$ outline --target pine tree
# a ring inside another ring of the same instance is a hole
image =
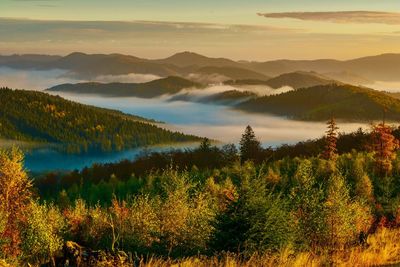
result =
[[[383,122],[377,125],[374,125],[372,131],[371,135],[372,139],[372,149],[375,153],[375,163],[378,173],[383,176],[386,176],[391,173],[392,169],[392,162],[396,157],[396,150],[399,146],[398,140],[393,136],[391,127],[385,124],[384,120]]]
[[[337,130],[339,129],[336,124],[334,117],[330,117],[332,118],[327,122],[328,127],[327,125],[328,130],[326,132],[326,139],[325,149],[323,155],[324,158],[329,160],[336,159],[337,155],[337,146],[336,148],[337,142]]]
[[[262,150],[260,142],[257,140],[254,132],[252,128],[248,125],[246,128],[244,133],[240,141],[240,151],[241,161],[244,162],[250,160],[254,161],[258,161],[260,159],[260,155]]]
[[[202,152],[209,152],[211,149],[211,143],[209,139],[207,138],[203,138],[202,142],[200,143],[199,150]]]

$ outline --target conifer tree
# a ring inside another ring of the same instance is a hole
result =
[[[200,144],[199,149],[202,152],[209,152],[211,149],[211,143],[209,139],[205,137]]]
[[[336,148],[337,142],[337,130],[339,129],[336,124],[334,117],[330,117],[332,118],[327,122],[327,126],[328,130],[326,132],[326,140],[325,149],[323,155],[324,158],[330,160],[335,159],[337,156],[337,146]]]
[[[246,128],[244,133],[240,141],[240,151],[241,161],[244,162],[250,160],[251,160],[255,161],[259,159],[260,152],[262,151],[261,145],[259,141],[257,139],[253,130],[251,126],[248,125]]]

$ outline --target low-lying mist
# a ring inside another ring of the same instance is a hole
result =
[[[374,82],[374,83],[366,85],[366,87],[381,91],[386,91],[391,93],[395,93],[400,92],[400,81],[396,82],[391,82],[379,81]],[[400,80],[400,77],[399,78]]]
[[[271,115],[246,113],[231,109],[227,106],[201,103],[196,100],[224,92],[235,90],[243,92],[248,91],[252,92],[259,96],[278,94],[294,90],[290,87],[284,87],[277,89],[273,89],[267,86],[234,86],[218,83],[197,90],[193,88],[183,90],[176,95],[165,95],[151,99],[145,99],[133,97],[106,97],[95,95],[73,94],[59,92],[55,93],[67,99],[85,104],[120,110],[126,113],[133,114],[165,122],[160,127],[217,140],[226,143],[238,143],[246,126],[251,125],[255,131],[256,135],[264,146],[276,146],[284,143],[289,144],[304,140],[318,138],[324,135],[326,127],[325,122],[307,122],[295,121]],[[153,75],[130,74],[126,75],[106,75],[87,80],[78,78],[63,70],[52,70],[48,71],[34,70],[29,71],[6,68],[0,68],[0,86],[7,86],[13,88],[36,90],[42,90],[63,83],[73,83],[89,81],[110,82],[147,82],[160,77]],[[26,156],[26,166],[33,171],[39,171],[53,169],[70,169],[81,168],[96,162],[109,162],[135,157],[141,150],[123,151],[110,154],[85,156],[81,155],[69,155],[42,149]],[[338,123],[341,132],[351,132],[356,130],[360,127],[369,128],[369,125],[361,123]],[[376,88],[388,91],[396,88],[395,84],[389,87],[385,84],[375,84]],[[185,101],[171,100],[175,96],[186,96]]]
[[[101,75],[94,78],[93,81],[105,83],[119,82],[122,83],[142,83],[149,82],[155,80],[163,78],[161,77],[156,75],[148,74],[143,74],[129,73],[131,74],[115,75]]]
[[[237,86],[221,84],[214,84],[202,89],[196,89],[190,88],[181,90],[180,92],[171,96],[170,94],[170,99],[180,99],[179,96],[185,96],[187,100],[194,100],[194,101],[225,92],[230,91],[249,92],[253,93],[258,96],[266,96],[279,94],[287,92],[294,90],[292,87],[286,86],[280,88],[274,89],[268,86],[262,85],[253,85]]]
[[[305,122],[295,121],[271,115],[242,113],[224,106],[183,101],[165,101],[171,98],[171,95],[152,99],[143,99],[132,97],[120,98],[116,97],[110,98],[92,95],[78,95],[62,93],[56,93],[68,99],[86,104],[115,109],[128,113],[166,122],[164,127],[190,134],[204,136],[224,142],[238,142],[246,125],[252,125],[257,135],[265,145],[274,145],[282,143],[291,143],[303,140],[323,136],[325,129],[325,123]],[[34,70],[29,71],[6,68],[0,68],[0,76],[1,86],[40,90],[62,83],[73,83],[82,81],[72,79],[62,70],[52,70],[48,71]],[[232,90],[249,91],[261,96],[284,93],[294,89],[288,86],[277,89],[273,89],[267,86],[236,86],[216,84],[200,89],[186,89],[177,94],[186,94],[193,98],[200,98]],[[94,79],[103,82],[142,82],[160,78],[154,75],[127,74],[129,75],[111,75],[101,76]],[[360,127],[369,127],[365,124],[355,123],[344,123],[339,125],[342,131],[346,132],[353,131]]]
[[[173,130],[206,137],[228,143],[238,143],[245,127],[250,124],[254,129],[258,138],[266,146],[273,146],[284,143],[292,143],[308,139],[321,137],[324,133],[327,125],[323,122],[305,122],[289,120],[284,118],[271,115],[246,113],[234,110],[224,106],[182,101],[167,102],[162,98],[148,99],[144,99],[132,97],[118,98],[110,98],[99,96],[88,95],[62,94],[56,93],[65,98],[87,104],[108,108],[117,109],[127,113],[134,114],[165,122],[166,124],[160,126]],[[366,124],[358,123],[344,123],[339,125],[340,131],[345,132],[355,131],[360,127],[370,127]]]
[[[67,83],[92,82],[96,82],[109,83],[113,82],[132,83],[143,83],[162,78],[158,76],[150,74],[137,74],[133,73],[122,75],[102,75],[91,78],[84,78],[64,70],[57,69],[51,70],[28,70],[14,69],[6,67],[0,67],[0,87],[8,87],[17,89],[36,90],[43,90],[60,84]]]
[[[43,90],[50,87],[58,84],[67,83],[76,83],[81,81],[67,76],[65,70],[60,70],[56,69],[52,70],[25,70],[13,69],[5,67],[0,67],[0,87],[7,87],[16,89],[37,90]]]

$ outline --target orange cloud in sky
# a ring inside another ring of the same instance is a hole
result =
[[[258,15],[268,18],[288,18],[301,20],[318,21],[324,21],[338,23],[373,23],[393,25],[400,25],[400,13],[394,12],[363,11],[337,11],[335,12],[290,12],[268,13],[258,13]]]

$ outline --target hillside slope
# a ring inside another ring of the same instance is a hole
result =
[[[178,53],[166,58],[152,61],[155,62],[165,64],[169,64],[180,67],[189,67],[193,66],[202,67],[208,66],[215,67],[241,67],[241,64],[235,61],[229,59],[223,58],[213,58],[204,56],[196,53],[186,51],[184,52]]]
[[[381,92],[366,88],[347,85],[339,85],[331,84],[300,89],[277,95],[262,97],[245,102],[235,107],[241,110],[253,112],[270,113],[297,119],[304,120],[317,121],[326,120],[332,116],[342,120],[353,121],[363,121],[378,120],[382,119],[384,110],[387,109],[386,118],[390,120],[400,120],[400,100],[396,99]]]
[[[167,131],[147,122],[142,118],[125,114],[117,111],[88,106],[69,101],[57,96],[53,96],[40,92],[20,90],[14,90],[3,88],[0,91],[0,98],[3,102],[0,106],[0,139],[6,139],[43,142],[61,145],[71,152],[85,152],[93,150],[110,151],[165,143],[197,140],[197,137]]]
[[[266,84],[273,88],[279,88],[285,86],[289,86],[295,89],[310,87],[320,85],[325,85],[335,83],[340,83],[330,79],[314,72],[307,72],[297,71],[299,72],[286,73],[270,79],[266,81]]]
[[[315,72],[310,72],[296,71],[298,72],[285,73],[269,79],[260,79],[254,78],[234,80],[226,81],[225,84],[232,85],[263,85],[268,86],[275,89],[280,88],[284,86],[289,86],[295,89],[310,87],[320,85],[334,84],[338,84],[342,82],[340,82],[319,74]]]
[[[166,76],[177,75],[181,72],[178,67],[168,64],[160,64],[149,60],[127,55],[115,54],[88,54],[76,52],[66,56],[44,65],[42,66],[49,69],[55,68],[68,70],[78,74],[84,77],[90,77],[100,75],[114,75],[134,73],[141,74],[152,74],[164,77]]]
[[[116,97],[132,96],[144,98],[149,98],[156,97],[167,94],[174,94],[186,88],[198,88],[202,85],[179,77],[168,77],[144,83],[100,83],[94,82],[71,84],[61,84],[47,89],[47,91],[58,92],[65,92],[91,94],[98,94]]]

